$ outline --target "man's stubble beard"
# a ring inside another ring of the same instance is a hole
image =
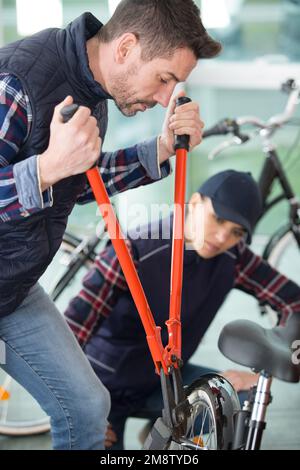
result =
[[[135,116],[138,111],[131,108],[136,104],[142,104],[147,105],[149,109],[153,107],[158,103],[143,100],[137,98],[132,100],[132,97],[137,96],[137,92],[133,90],[129,91],[128,79],[137,75],[138,70],[137,66],[132,66],[127,72],[126,74],[116,74],[111,77],[111,88],[110,93],[114,100],[117,107],[123,115],[127,117],[131,117]]]

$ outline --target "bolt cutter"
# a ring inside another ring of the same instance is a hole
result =
[[[180,370],[182,366],[181,351],[181,304],[183,273],[185,202],[187,155],[189,148],[189,135],[175,136],[174,149],[176,153],[175,186],[174,199],[175,206],[173,228],[171,279],[169,318],[166,322],[168,333],[168,344],[163,346],[161,336],[161,328],[156,325],[136,269],[126,244],[125,239],[110,201],[98,168],[94,167],[85,172],[104,220],[114,248],[145,330],[148,344],[154,363],[156,373],[160,375],[164,408],[161,417],[157,420],[145,443],[144,448],[150,449],[167,448],[172,439],[178,439],[184,435],[189,414],[189,405],[185,395]],[[79,107],[76,103],[63,108],[61,112],[64,123],[70,120]],[[177,107],[191,101],[188,97],[179,97],[176,102]]]

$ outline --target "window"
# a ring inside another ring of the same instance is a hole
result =
[[[300,0],[199,0],[198,4],[201,8],[204,22],[212,35],[220,40],[224,46],[224,52],[221,59],[238,60],[251,60],[259,56],[269,55],[274,60],[280,61],[287,59],[291,61],[300,61],[300,55],[299,41],[300,37]]]

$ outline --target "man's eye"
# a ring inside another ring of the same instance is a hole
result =
[[[244,235],[244,231],[236,230],[237,231],[233,231],[233,235],[237,238],[242,238]]]
[[[221,218],[217,216],[215,216],[215,219],[218,224],[220,224],[224,223],[224,219]]]
[[[166,84],[169,82],[161,77],[160,78],[161,83]]]

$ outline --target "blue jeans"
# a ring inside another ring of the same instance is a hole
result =
[[[64,319],[48,296],[40,286],[36,285],[32,288],[27,297],[15,312],[7,316],[0,318],[0,339],[5,342],[6,352],[6,363],[0,366],[25,388],[37,401],[51,419],[51,428],[53,445],[53,449],[90,449],[99,450],[104,448],[104,441],[110,404],[110,397],[108,392],[97,377]]]
[[[145,418],[154,423],[161,414],[163,405],[161,389],[159,384],[156,389],[149,395],[145,395],[144,403],[138,406],[133,404],[131,407],[128,403],[127,409],[121,407],[119,398],[115,401],[112,395],[112,403],[111,412],[109,416],[109,421],[112,425],[114,431],[116,432],[118,440],[110,450],[119,450],[123,449],[124,429],[127,418],[131,416],[136,417]],[[183,366],[181,370],[182,377],[184,385],[189,385],[201,376],[208,373],[214,373],[219,372],[214,369],[188,363]],[[239,400],[242,406],[248,395],[248,391],[243,391],[238,393]]]

